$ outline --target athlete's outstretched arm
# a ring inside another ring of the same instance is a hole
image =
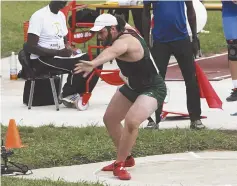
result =
[[[101,52],[96,58],[91,61],[95,67],[99,66],[116,58],[127,52],[128,46],[128,41],[127,43],[126,39],[117,39],[112,45]]]
[[[109,47],[104,50],[94,59],[91,62],[87,61],[80,60],[81,63],[76,64],[74,69],[74,73],[77,74],[83,72],[85,72],[84,77],[88,75],[94,68],[112,60],[126,53],[128,49],[128,41],[125,40],[127,39],[118,39]]]

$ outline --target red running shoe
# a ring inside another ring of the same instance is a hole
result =
[[[116,176],[121,180],[130,180],[131,178],[131,176],[124,167],[125,163],[123,162],[116,162],[118,163],[114,163],[114,167],[113,172],[114,176]]]
[[[127,157],[125,161],[125,167],[133,167],[135,165],[135,161],[132,155],[131,155]],[[113,171],[114,169],[114,163],[111,164],[106,166],[102,168],[102,171]]]

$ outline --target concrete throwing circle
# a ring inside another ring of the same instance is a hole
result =
[[[219,185],[226,186],[232,186],[237,185],[237,159],[231,159],[209,158],[207,159],[201,158],[197,159],[183,160],[161,161],[151,162],[137,164],[134,168],[130,168],[126,169],[131,173],[132,178],[131,181],[136,182],[140,185],[152,185],[161,186],[167,185],[171,186],[178,185],[186,186],[187,185],[192,186],[196,185],[201,186]],[[106,172],[98,171],[96,174],[99,178],[110,179],[116,180],[115,179],[112,172]]]

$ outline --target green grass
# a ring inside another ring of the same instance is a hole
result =
[[[65,166],[98,162],[115,159],[116,153],[113,144],[104,127],[89,126],[84,128],[68,127],[55,127],[52,125],[48,125],[35,128],[33,127],[19,127],[19,131],[23,144],[28,146],[20,149],[14,149],[14,154],[10,159],[13,161],[25,164],[31,169],[52,167],[59,166]],[[151,155],[155,155],[173,153],[177,153],[189,151],[218,150],[237,150],[237,131],[227,131],[211,130],[195,131],[187,129],[150,130],[140,129],[138,138],[135,146],[133,150],[133,155],[136,157],[141,157]],[[7,186],[17,185],[18,186],[99,186],[103,186],[99,183],[89,183],[85,182],[73,183],[68,183],[61,181],[27,180],[10,177],[1,177],[2,185]],[[4,140],[5,138],[7,127],[5,126],[1,126],[1,135]]]
[[[2,23],[1,38],[1,57],[5,57],[10,55],[12,51],[18,52],[21,50],[24,40],[23,28],[23,24],[24,22],[29,20],[32,14],[39,9],[45,6],[50,2],[48,1],[4,1],[2,2],[1,3],[1,19]],[[96,2],[90,1],[89,0],[88,4],[92,3]],[[97,0],[96,3],[98,3]]]
[[[1,40],[1,57],[5,57],[10,55],[12,51],[19,52],[22,47],[23,41],[23,22],[29,20],[30,17],[35,11],[49,3],[46,1],[2,1],[1,4],[2,21]],[[205,55],[209,55],[211,53],[218,53],[226,49],[226,46],[223,34],[221,16],[221,12],[220,11],[216,12],[208,12],[208,20],[205,29],[210,31],[210,34],[201,34],[201,41],[202,51]],[[130,22],[133,26],[132,16],[130,16]],[[91,1],[83,1],[86,3],[94,3]],[[88,43],[95,43],[94,39]],[[78,45],[78,47],[83,47],[83,45]],[[99,3],[98,1],[95,3]]]
[[[219,11],[217,12],[212,11],[208,12],[208,18],[207,23],[204,29],[210,31],[210,33],[208,34],[200,34],[200,39],[202,52],[207,55],[219,53],[224,51],[222,50],[226,50],[226,43],[223,32],[221,12]]]
[[[1,53],[2,57],[7,56],[9,56],[12,51],[18,52],[22,47],[23,43],[23,22],[27,20],[29,20],[30,16],[37,10],[49,3],[46,1],[40,1],[42,2],[36,1],[3,1],[5,2],[1,2],[1,24],[2,28],[1,33]]]
[[[12,160],[24,163],[33,168],[41,168],[70,165],[91,163],[114,159],[116,154],[113,144],[104,127],[96,127],[92,126],[83,128],[67,127],[55,127],[52,125],[35,128],[33,127],[20,127],[19,129],[23,144],[29,145],[28,147],[14,150],[15,154],[12,156]],[[154,131],[141,129],[133,153],[135,157],[140,157],[149,155],[153,155],[184,152],[187,151],[197,151],[213,149],[218,150],[237,150],[237,130],[231,134],[223,131],[214,130],[194,131],[187,129],[172,129],[159,131],[155,130]],[[7,127],[2,127],[2,136],[4,136]]]
[[[80,182],[76,183],[70,183],[62,181],[58,181],[42,180],[29,180],[16,178],[10,177],[1,177],[1,184],[4,186],[14,186],[12,185],[21,186],[103,186],[103,184],[97,183]]]
[[[23,143],[29,146],[21,149],[15,149],[11,160],[27,164],[31,168],[37,168],[72,165],[97,162],[115,159],[115,150],[111,141],[104,127],[88,127],[84,128],[64,127],[57,128],[51,125],[36,128],[32,127],[20,127],[19,130]],[[237,131],[228,132],[215,130],[193,131],[186,129],[173,129],[157,131],[149,131],[141,129],[136,145],[133,151],[134,156],[137,157],[152,155],[190,151],[213,150],[237,150]],[[1,53],[2,57],[10,56],[11,51],[17,52],[21,49],[23,42],[23,22],[29,19],[33,12],[49,3],[45,1],[18,1],[5,1],[1,3],[2,24],[1,31]],[[221,12],[208,12],[208,21],[205,30],[209,30],[211,34],[201,34],[201,40],[202,52],[206,55],[213,53],[218,53],[225,50],[226,46],[223,34],[221,18]],[[8,186],[16,185],[19,186],[100,186],[102,185],[98,183],[88,183],[84,182],[76,183],[68,183],[61,181],[54,182],[47,180],[26,180],[9,177],[1,177],[1,185]],[[6,127],[2,126],[2,137],[4,137],[6,131]],[[133,21],[130,15],[130,23]],[[90,43],[94,43],[93,39]]]

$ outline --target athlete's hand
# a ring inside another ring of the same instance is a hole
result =
[[[199,42],[198,37],[194,37],[192,41],[192,49],[194,57],[196,58],[197,54],[198,54],[199,46]]]
[[[76,64],[74,69],[74,73],[77,74],[83,72],[84,72],[83,77],[86,77],[89,73],[93,71],[94,67],[93,63],[89,61],[81,60],[78,61],[80,62]]]

